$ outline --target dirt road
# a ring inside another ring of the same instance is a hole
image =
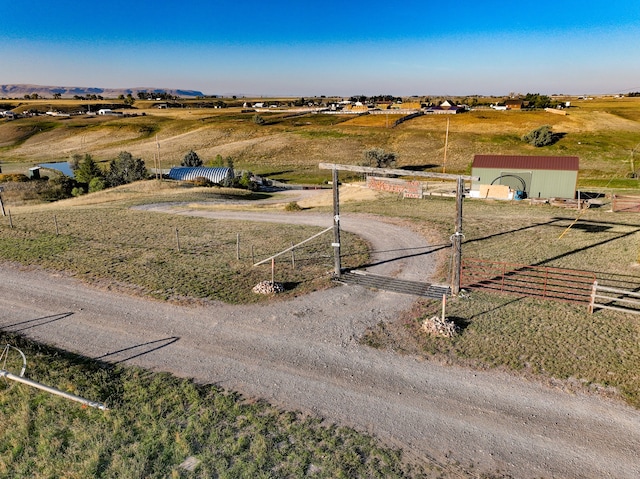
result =
[[[433,459],[441,463],[459,463],[463,469],[477,473],[500,471],[518,478],[640,478],[640,412],[613,400],[565,392],[499,372],[479,372],[372,349],[355,341],[367,327],[392,319],[412,305],[413,297],[387,292],[376,292],[353,286],[342,286],[288,301],[258,306],[178,306],[91,288],[69,278],[3,265],[0,286],[0,327],[101,360],[128,363],[166,371],[266,399],[285,408],[308,411],[372,434],[418,458]],[[375,248],[373,272],[411,279],[425,279],[434,266],[425,239],[412,232],[370,217],[344,215],[342,226],[367,238]],[[331,216],[201,211],[175,209],[170,212],[250,220],[300,222],[330,226]]]

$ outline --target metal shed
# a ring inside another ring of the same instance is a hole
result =
[[[541,156],[475,155],[472,166],[472,176],[479,177],[480,181],[472,181],[471,196],[481,197],[480,190],[487,191],[487,186],[502,185],[513,191],[525,191],[526,197],[535,198],[575,198],[579,165],[579,158],[574,156]]]
[[[233,169],[226,167],[172,167],[169,173],[169,177],[172,179],[182,181],[189,181],[194,180],[197,178],[206,178],[214,183],[220,184],[227,178],[233,176]]]

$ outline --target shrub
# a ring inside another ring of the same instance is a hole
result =
[[[285,206],[285,211],[301,211],[302,209],[298,203],[294,201],[289,203]]]
[[[364,159],[364,166],[371,166],[379,168],[393,168],[396,164],[397,155],[393,152],[387,152],[379,148],[375,148],[364,151],[363,155]]]
[[[522,140],[536,147],[541,147],[549,145],[555,142],[557,137],[553,134],[549,125],[545,125],[533,130],[527,134],[522,137]]]
[[[190,181],[194,186],[207,187],[213,186],[214,184],[212,181],[205,177],[198,177]]]
[[[73,195],[73,191],[79,186],[75,180],[64,175],[61,175],[48,180],[48,187],[40,193],[41,197],[44,201],[55,201],[72,197]]]
[[[0,174],[0,182],[24,182],[29,181],[29,179],[26,175],[22,174],[18,174],[12,173],[10,174]]]
[[[100,177],[95,177],[89,182],[88,191],[90,193],[100,191],[106,188],[106,183],[104,179]]]

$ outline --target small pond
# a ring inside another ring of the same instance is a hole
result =
[[[65,175],[72,178],[74,177],[73,171],[67,162],[56,162],[54,163],[44,163],[37,165],[42,168],[55,170],[59,171]]]

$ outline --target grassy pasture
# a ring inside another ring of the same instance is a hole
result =
[[[0,436],[0,477],[49,478],[53,477],[134,479],[141,478],[252,478],[292,477],[350,478],[453,477],[436,465],[412,466],[404,462],[401,452],[382,447],[373,439],[347,428],[322,424],[320,420],[300,413],[283,411],[269,405],[211,386],[202,386],[164,374],[105,364],[27,341],[20,337],[0,333],[0,340],[20,348],[30,360],[27,375],[33,380],[89,398],[104,401],[111,410],[105,412],[83,407],[78,404],[11,381],[0,382],[0,420],[3,426]],[[192,472],[179,466],[189,457],[197,458],[199,464]]]
[[[183,201],[218,201],[226,196],[206,188],[195,188],[180,195],[165,188],[152,194],[152,188],[144,199],[125,194],[122,188],[117,192],[104,192],[97,196],[103,200],[96,200],[89,195],[45,207],[25,207],[12,210],[10,229],[9,217],[0,217],[0,258],[39,266],[46,269],[66,271],[85,280],[95,282],[113,281],[124,288],[161,299],[178,301],[187,298],[224,301],[231,303],[250,303],[269,299],[250,290],[261,281],[272,279],[270,264],[253,268],[253,263],[274,254],[319,232],[322,228],[215,220],[133,210],[127,207],[136,202],[167,201],[168,196]],[[296,249],[294,265],[290,254],[276,258],[276,280],[285,283],[288,291],[284,296],[296,295],[328,286],[333,264],[333,252],[326,238],[320,237]],[[367,258],[366,244],[346,233],[343,243],[346,264],[359,265]]]

